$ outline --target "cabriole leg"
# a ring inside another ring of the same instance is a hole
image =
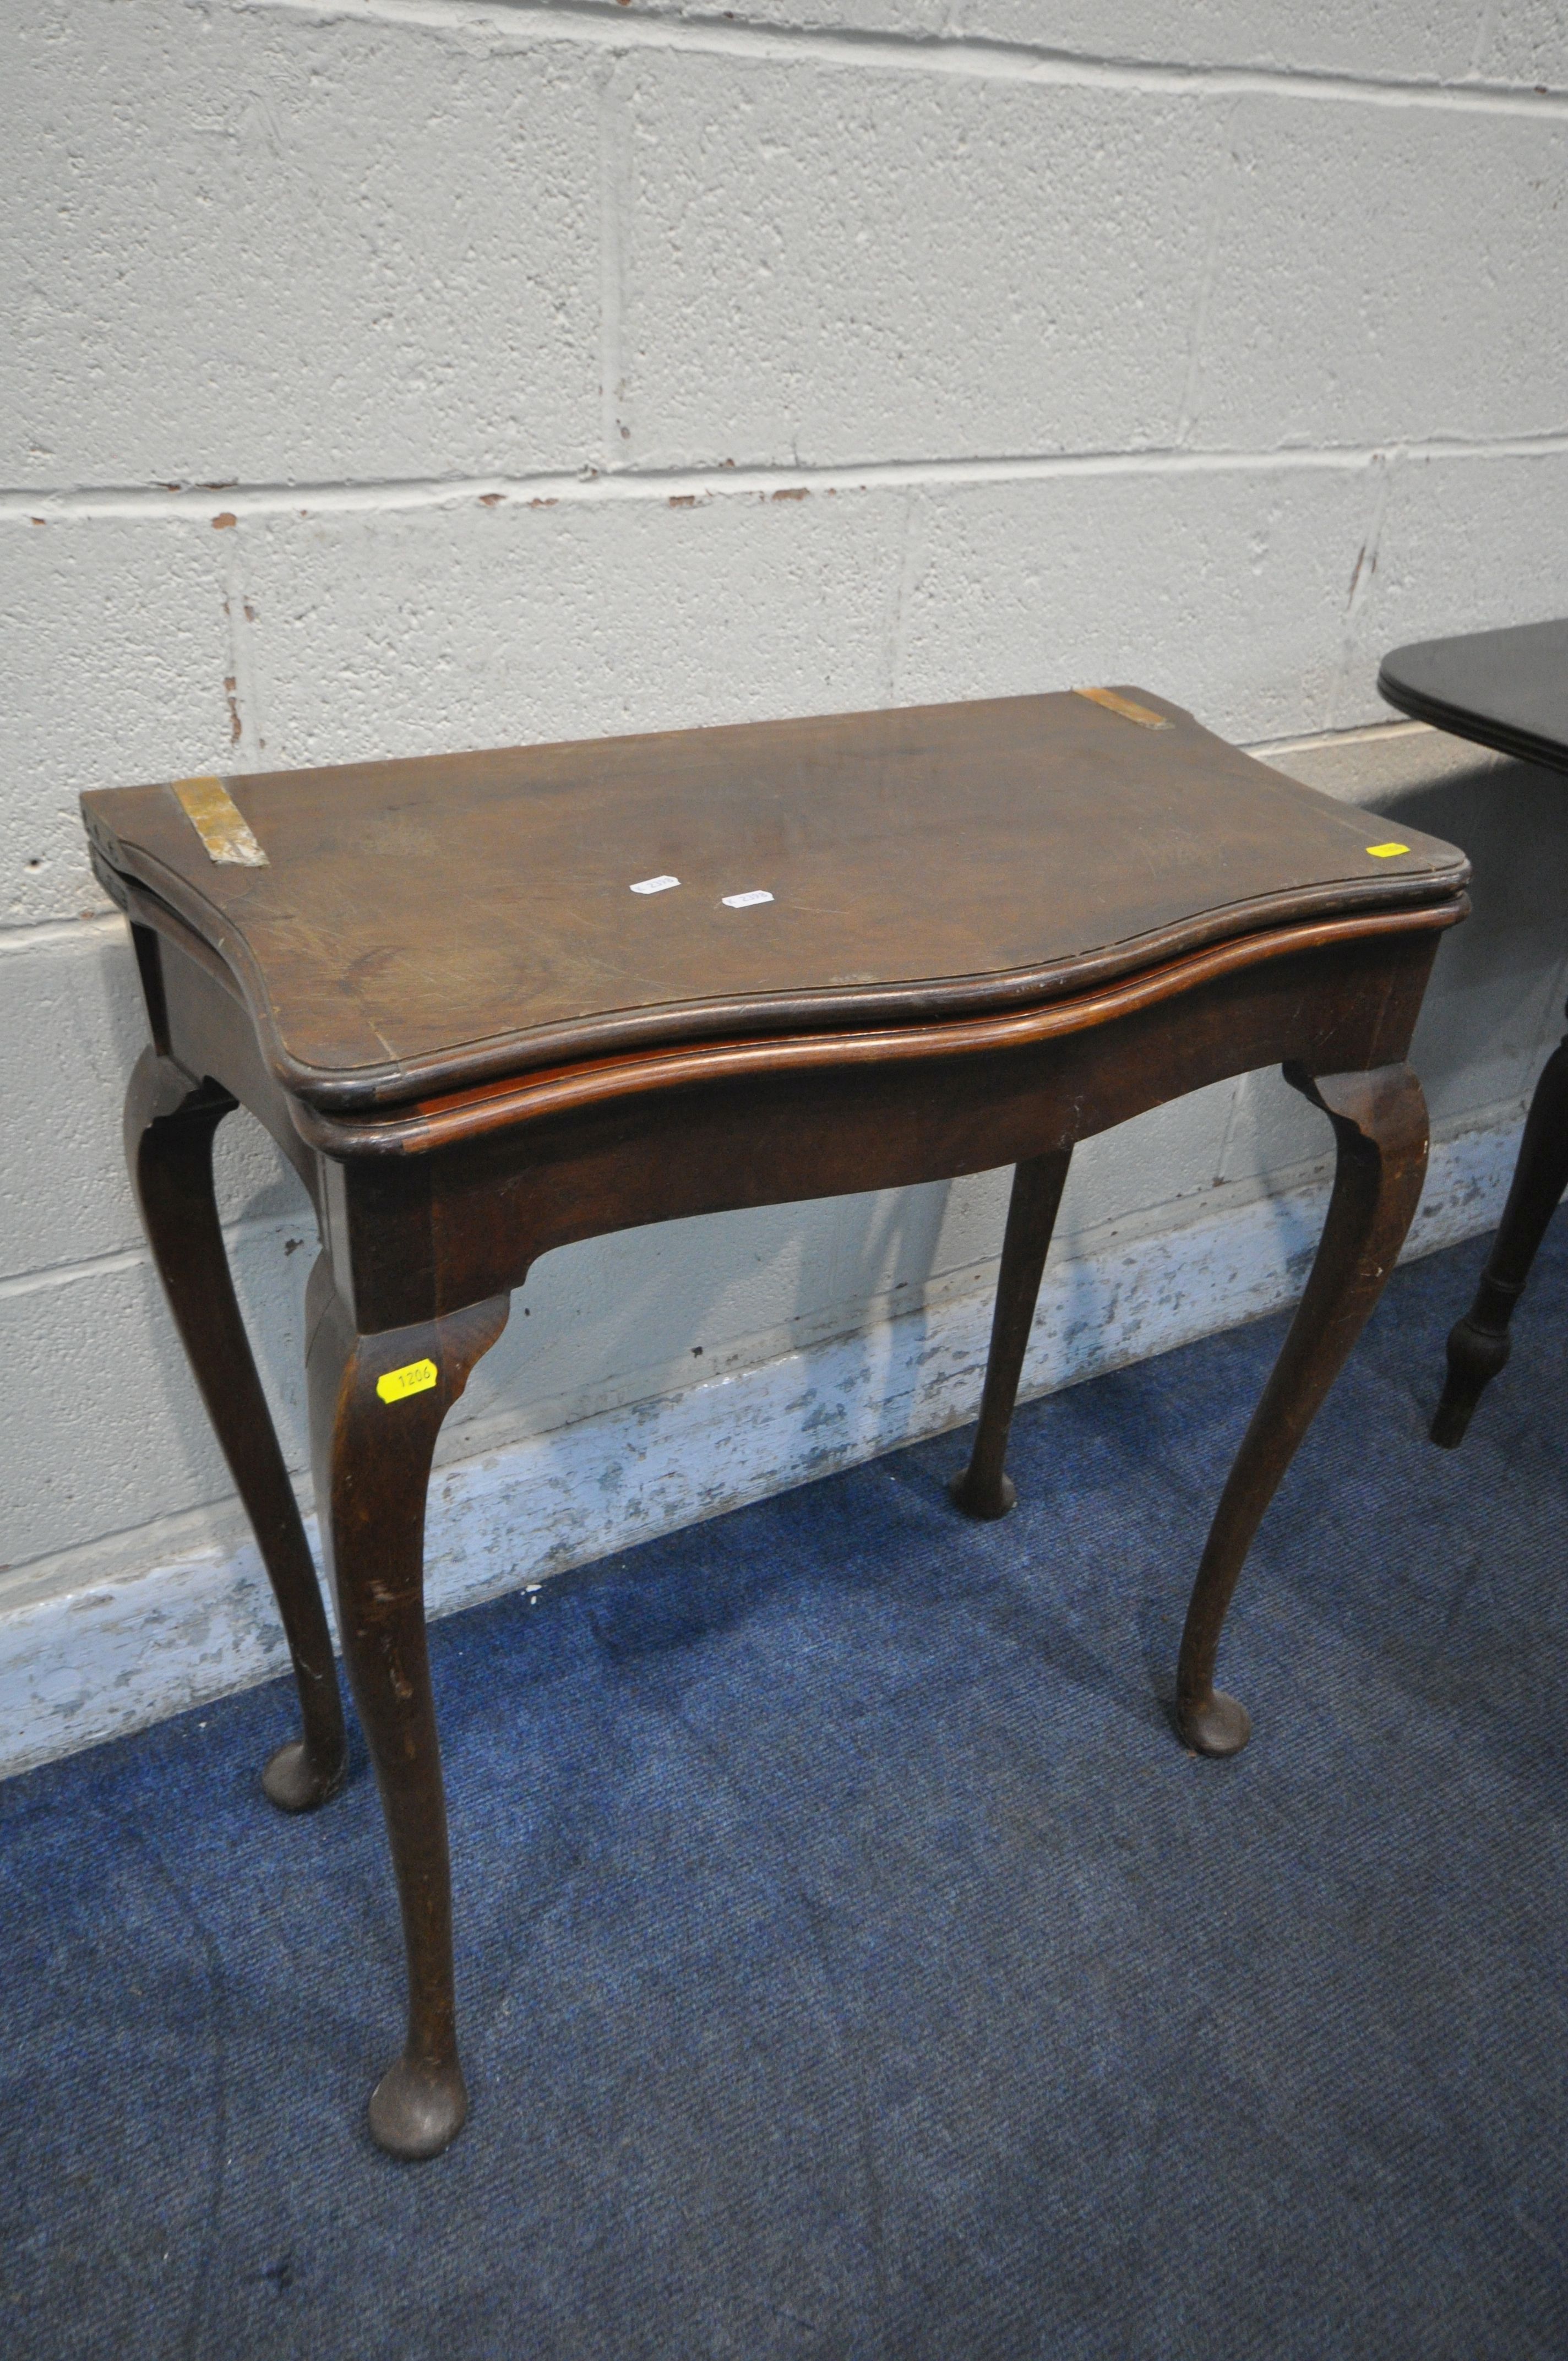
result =
[[[1182,1638],[1178,1677],[1178,1727],[1184,1741],[1203,1754],[1226,1755],[1238,1752],[1250,1735],[1250,1719],[1241,1704],[1213,1689],[1213,1675],[1221,1630],[1245,1557],[1280,1479],[1384,1287],[1417,1208],[1427,1164],[1428,1126],[1424,1098],[1414,1073],[1402,1063],[1368,1072],[1313,1078],[1287,1066],[1286,1078],[1331,1116],[1337,1141],[1336,1175],[1325,1227],[1302,1300],[1226,1483],[1195,1582]]]
[[[371,2133],[384,2150],[409,2160],[437,2155],[461,2129],[468,2104],[455,2042],[450,1881],[445,1810],[429,1665],[423,1600],[423,1527],[428,1480],[437,1432],[478,1359],[502,1332],[510,1302],[506,1294],[419,1325],[371,1335],[356,1334],[323,1256],[309,1281],[307,1356],[313,1460],[323,1549],[334,1587],[345,1664],[378,1784],[400,1904],[408,1969],[408,2032],[403,2052],[377,2086],[370,2102]]]
[[[1455,1448],[1464,1438],[1483,1389],[1505,1367],[1509,1352],[1508,1324],[1544,1234],[1568,1184],[1568,1043],[1565,1039],[1553,1053],[1543,1071],[1532,1098],[1508,1198],[1471,1309],[1453,1327],[1447,1341],[1447,1379],[1431,1430],[1431,1441],[1446,1448]]]
[[[1046,1259],[1070,1161],[1070,1148],[1021,1161],[1015,1170],[1002,1254],[988,1364],[977,1433],[969,1466],[950,1487],[952,1499],[971,1517],[991,1520],[1003,1516],[1016,1503],[1015,1488],[1004,1471],[1006,1445]]]
[[[286,1811],[302,1811],[323,1803],[341,1786],[345,1766],[345,1725],[326,1617],[302,1522],[244,1328],[224,1244],[214,1190],[213,1143],[216,1128],[236,1102],[214,1084],[194,1084],[184,1072],[150,1049],[141,1055],[128,1088],[125,1118],[126,1148],[132,1185],[163,1287],[220,1445],[253,1526],[284,1627],[301,1705],[303,1735],[280,1746],[263,1769],[263,1784],[272,1801]]]

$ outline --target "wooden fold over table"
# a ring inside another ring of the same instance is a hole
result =
[[[1568,618],[1407,645],[1389,653],[1379,670],[1378,687],[1387,701],[1418,719],[1524,761],[1568,774]],[[1568,1185],[1568,1043],[1565,1038],[1548,1060],[1532,1095],[1510,1191],[1472,1305],[1449,1333],[1445,1385],[1431,1430],[1432,1441],[1449,1449],[1462,1443],[1482,1392],[1508,1362],[1510,1322],[1541,1243]]]
[[[896,1186],[1015,1164],[979,1433],[955,1499],[978,1518],[1012,1506],[1003,1451],[1043,1265],[1074,1143],[1219,1079],[1276,1062],[1332,1123],[1339,1163],[1326,1228],[1301,1305],[1223,1493],[1191,1598],[1179,1665],[1178,1727],[1191,1748],[1226,1755],[1245,1743],[1247,1715],[1212,1685],[1220,1627],[1246,1549],[1284,1469],[1382,1287],[1416,1205],[1428,1146],[1423,1095],[1404,1060],[1440,932],[1464,914],[1465,860],[1445,844],[1387,828],[1254,763],[1157,697],[1135,687],[88,793],[82,799],[99,876],[131,919],[152,1036],[128,1092],[126,1149],[148,1237],[199,1384],[265,1556],[293,1656],[304,1727],[265,1767],[266,1792],[291,1811],[323,1803],[344,1778],[344,1729],[323,1601],[230,1282],[212,1188],[212,1135],[237,1102],[265,1123],[313,1197],[323,1246],[309,1285],[307,1359],[316,1494],[345,1662],[381,1792],[404,1922],[410,1987],[407,2046],[371,2097],[373,2136],[398,2156],[433,2155],[460,2127],[467,2104],[455,2047],[447,1839],[422,1604],[423,1508],[436,1433],[536,1257],[570,1240],[697,1213]]]

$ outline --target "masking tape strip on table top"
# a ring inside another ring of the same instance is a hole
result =
[[[219,776],[203,775],[173,781],[171,789],[201,838],[211,860],[216,863],[252,866],[269,865],[269,858]]]

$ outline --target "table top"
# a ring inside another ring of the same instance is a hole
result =
[[[1523,759],[1568,772],[1568,619],[1414,643],[1396,650],[1384,659],[1378,679],[1379,691],[1389,702],[1413,717]]]
[[[1150,691],[1133,688],[1039,696],[89,792],[82,803],[100,862],[148,888],[215,948],[239,983],[274,1074],[301,1099],[323,1109],[372,1108],[617,1051],[766,1033],[923,1022],[1028,1006],[1213,943],[1303,918],[1453,898],[1469,874],[1464,855],[1436,840],[1376,820],[1249,759]]]

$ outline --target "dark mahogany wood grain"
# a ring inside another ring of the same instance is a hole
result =
[[[345,1729],[330,1635],[301,1514],[249,1347],[231,1275],[214,1191],[213,1135],[237,1101],[213,1080],[197,1083],[152,1048],[143,1052],[127,1090],[124,1141],[132,1185],[168,1301],[210,1418],[254,1530],[284,1627],[302,1717],[302,1736],[281,1744],[263,1769],[263,1784],[273,1802],[289,1812],[310,1809],[329,1799],[342,1784],[346,1763]],[[153,945],[142,944],[144,975],[156,956]]]
[[[141,881],[213,947],[241,983],[268,1064],[283,1086],[319,1109],[373,1108],[554,1062],[722,1036],[922,1022],[1033,1004],[1261,927],[1365,906],[1439,900],[1464,884],[1463,856],[1420,835],[1393,862],[1370,857],[1363,816],[1253,761],[1141,688],[1127,693],[1169,723],[1152,731],[1072,693],[236,778],[226,783],[269,857],[266,868],[216,865],[168,786],[93,792],[82,798],[90,832],[109,869]],[[681,879],[675,891],[641,897],[630,886],[662,873]],[[773,903],[737,911],[722,897],[756,888]]]
[[[1287,1063],[1286,1077],[1331,1118],[1336,1140],[1336,1176],[1325,1227],[1302,1300],[1224,1488],[1197,1576],[1182,1641],[1178,1677],[1178,1724],[1183,1737],[1200,1752],[1226,1756],[1245,1746],[1252,1725],[1244,1707],[1212,1688],[1220,1631],[1247,1550],[1285,1470],[1381,1292],[1415,1213],[1428,1161],[1429,1130],[1423,1093],[1409,1067],[1398,1062],[1371,1072],[1317,1076]]]
[[[504,1295],[452,1315],[367,1337],[357,1334],[334,1288],[325,1255],[313,1267],[307,1294],[307,1354],[313,1455],[325,1563],[334,1589],[347,1671],[382,1798],[401,1907],[409,1977],[408,2030],[403,2052],[378,2084],[370,2102],[371,2130],[383,2147],[413,2160],[439,2153],[461,2127],[468,2104],[456,2048],[447,1833],[423,1607],[423,1533],[428,1478],[439,1429],[475,1365],[504,1330],[510,1304]],[[438,1372],[434,1385],[400,1399],[384,1400],[377,1387],[390,1372],[429,1360]]]
[[[959,1505],[992,1516],[1010,1505],[1005,1444],[1056,1208],[1076,1144],[1184,1093],[1264,1065],[1283,1063],[1335,1125],[1340,1180],[1307,1296],[1224,1496],[1196,1587],[1181,1665],[1180,1729],[1201,1750],[1234,1751],[1246,1722],[1212,1686],[1223,1613],[1259,1517],[1397,1253],[1419,1186],[1420,1091],[1403,1065],[1438,939],[1465,911],[1464,857],[1427,838],[1380,862],[1364,817],[1253,764],[1164,702],[1133,690],[1157,728],[1067,696],[231,782],[269,865],[219,868],[169,790],[132,789],[86,797],[97,870],[134,923],[155,1050],[132,1095],[149,1230],[205,1394],[253,1516],[287,1519],[242,1335],[220,1301],[200,1146],[222,1111],[242,1102],[269,1127],[312,1191],[323,1246],[311,1286],[308,1357],[317,1497],[347,1669],[377,1772],[401,1906],[410,1976],[407,2043],[371,2102],[374,2136],[395,2155],[430,2156],[455,2135],[466,2106],[455,2033],[449,1862],[422,1596],[423,1507],[437,1432],[537,1257],[562,1244],[661,1220],[1017,1166],[981,1418]],[[293,1639],[309,1620],[302,1544],[275,1537],[268,1561]],[[666,870],[684,878],[677,894],[634,898],[628,883]],[[775,903],[729,912],[720,893],[764,886]],[[319,1784],[336,1757],[308,1734]],[[420,1384],[385,1396],[380,1382],[412,1368]]]
[[[1069,1168],[1070,1147],[1020,1161],[1016,1166],[1003,1246],[988,1363],[974,1445],[967,1466],[949,1487],[955,1502],[970,1517],[994,1521],[1016,1505],[1016,1490],[1004,1467],[1006,1445],[1049,1245]]]

